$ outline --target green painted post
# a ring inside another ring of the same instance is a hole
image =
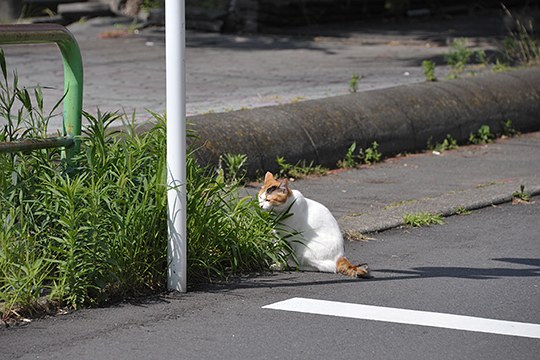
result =
[[[65,157],[69,163],[73,155],[79,151],[80,147],[81,124],[83,89],[83,72],[82,59],[79,47],[74,37],[65,27],[55,24],[18,24],[16,25],[0,25],[0,44],[49,43],[55,42],[59,48],[62,55],[64,67],[64,90],[63,133],[66,137],[73,140],[73,147],[65,147]]]

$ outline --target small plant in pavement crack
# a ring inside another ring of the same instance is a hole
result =
[[[484,144],[491,143],[495,137],[492,133],[491,134],[490,128],[488,125],[482,125],[478,130],[476,134],[471,133],[468,140],[472,144]]]
[[[362,150],[361,148],[359,154],[355,154],[357,146],[356,142],[353,142],[349,148],[348,148],[346,153],[343,159],[338,161],[337,164],[338,167],[343,169],[347,169],[354,168],[359,164],[362,162]]]
[[[525,191],[525,186],[521,184],[520,189],[520,190],[515,192],[512,194],[513,198],[512,202],[513,204],[522,203],[529,203],[531,199],[531,198],[530,194]]]
[[[422,63],[422,69],[427,82],[428,81],[432,82],[437,80],[436,76],[435,75],[435,63],[432,61],[428,60],[424,60]]]
[[[359,81],[361,78],[361,76],[357,73],[353,73],[351,78],[349,81],[349,90],[351,93],[355,93],[358,91],[358,87]]]
[[[435,214],[428,212],[420,212],[416,213],[408,213],[403,216],[403,222],[406,226],[415,227],[422,227],[432,225],[440,224],[444,224],[443,217],[439,214]]]

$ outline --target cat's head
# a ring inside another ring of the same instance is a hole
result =
[[[286,179],[279,180],[275,179],[271,172],[267,172],[265,176],[264,183],[261,188],[258,195],[258,199],[260,207],[265,210],[278,210],[276,211],[284,210],[286,204],[289,197],[292,193],[288,185],[288,180]]]

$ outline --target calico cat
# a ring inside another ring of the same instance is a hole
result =
[[[263,210],[281,213],[289,209],[290,216],[285,218],[281,224],[290,230],[300,234],[299,238],[294,236],[289,242],[296,256],[300,270],[339,273],[352,277],[369,277],[369,268],[367,264],[361,264],[354,267],[344,256],[343,238],[337,222],[331,213],[324,205],[305,197],[297,190],[293,190],[289,188],[287,179],[279,180],[275,179],[271,172],[266,172],[264,183],[259,192],[258,197],[259,204]],[[295,267],[297,265],[289,262],[289,266]]]

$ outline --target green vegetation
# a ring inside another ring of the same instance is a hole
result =
[[[153,113],[155,124],[149,132],[137,133],[133,124],[126,124],[124,132],[111,132],[110,125],[126,118],[115,114],[98,112],[97,116],[84,113],[88,124],[81,137],[82,149],[76,161],[77,167],[69,167],[62,159],[60,149],[52,149],[0,155],[0,316],[5,319],[46,311],[54,312],[60,305],[72,308],[96,305],[153,292],[164,291],[166,282],[167,198],[165,151],[165,119]],[[225,279],[236,274],[268,269],[271,263],[282,262],[290,252],[289,244],[274,231],[279,219],[261,210],[253,197],[241,198],[236,183],[228,183],[212,169],[201,168],[189,154],[187,160],[187,186],[188,274],[190,283]],[[0,81],[0,142],[43,137],[52,114],[44,111],[41,91],[19,88],[16,73],[10,83],[5,70]],[[243,157],[226,157],[228,173],[238,178]]]
[[[459,207],[455,209],[455,214],[460,215],[469,215],[473,212],[463,207]]]
[[[358,90],[358,84],[361,77],[360,76],[358,73],[353,73],[353,74],[350,80],[349,81],[349,91],[352,93],[356,93]]]
[[[378,151],[379,144],[375,141],[374,141],[371,146],[367,148],[364,152],[363,156],[363,160],[366,164],[370,165],[374,163],[380,162],[382,159],[382,155],[383,154]]]
[[[248,157],[244,154],[232,154],[226,153],[220,157],[218,172],[219,176],[224,179],[225,182],[230,183],[241,183],[245,180],[247,172],[246,166]]]
[[[508,35],[505,37],[500,46],[502,57],[495,56],[491,69],[495,72],[501,72],[508,71],[513,66],[531,66],[540,65],[540,37],[535,28],[534,20],[530,20],[528,13],[517,17],[513,14],[502,4],[503,10],[511,23],[508,28]],[[447,79],[455,79],[465,72],[471,75],[475,75],[475,70],[480,66],[484,67],[489,65],[489,60],[486,54],[483,50],[475,50],[468,47],[466,38],[453,39],[450,50],[445,56],[445,61],[452,69],[451,73],[447,76]],[[431,64],[422,62],[422,67],[427,81],[432,81],[432,73]],[[478,64],[475,68],[469,65]]]
[[[467,47],[467,39],[462,38],[458,38],[453,40],[451,44],[451,50],[444,57],[447,64],[455,70],[459,72],[463,71],[466,65],[470,63],[475,53],[475,52]]]
[[[505,72],[509,70],[509,65],[503,62],[499,59],[497,58],[495,63],[492,68],[492,71],[497,73],[498,72]]]
[[[517,201],[517,203],[521,202],[521,203],[525,202],[526,203],[530,201],[532,199],[531,198],[530,194],[525,191],[525,187],[524,185],[520,185],[520,190],[515,192],[512,194],[513,198],[513,202],[516,203]]]
[[[519,135],[520,133],[519,131],[515,129],[511,120],[507,119],[502,125],[502,134],[500,135],[504,136],[511,137]]]
[[[426,79],[426,81],[436,81],[437,79],[435,75],[435,63],[429,60],[424,60],[422,63],[422,67],[424,75]]]
[[[153,9],[157,8],[164,7],[165,0],[142,0],[141,8],[144,9]]]
[[[536,32],[533,21],[522,20],[518,17],[514,15],[502,4],[503,10],[513,23],[513,28],[509,28],[509,35],[503,40],[503,50],[505,57],[508,62],[527,66],[536,65],[540,65],[540,43],[539,36]]]
[[[299,161],[294,165],[287,163],[284,157],[277,157],[276,162],[279,168],[279,177],[288,177],[298,179],[304,178],[311,175],[325,175],[328,171],[328,169],[319,165],[314,165],[313,161],[306,165],[306,161]]]
[[[374,163],[382,161],[382,154],[378,150],[378,146],[379,146],[377,142],[373,142],[372,145],[365,150],[359,147],[358,154],[355,153],[357,146],[356,142],[353,142],[347,151],[343,159],[338,161],[337,164],[338,168],[347,169],[354,168],[363,163],[370,165]]]
[[[337,164],[338,168],[347,169],[354,168],[359,164],[360,164],[362,160],[362,156],[360,155],[355,155],[356,147],[357,147],[356,142],[353,142],[349,148],[348,148],[344,158],[341,160],[339,160]]]
[[[411,213],[403,215],[403,223],[408,226],[413,227],[422,227],[437,224],[444,224],[443,217],[438,214],[434,214],[427,212],[420,212],[418,213]]]
[[[431,142],[431,138],[428,140],[427,147],[429,150],[434,151],[441,153],[445,151],[457,149],[459,147],[456,140],[449,134],[448,133],[445,139],[444,139],[442,143],[436,143],[434,146]]]
[[[474,144],[484,144],[491,143],[495,137],[492,133],[491,134],[490,127],[487,125],[482,125],[478,130],[476,134],[471,133],[469,137],[469,143]]]

